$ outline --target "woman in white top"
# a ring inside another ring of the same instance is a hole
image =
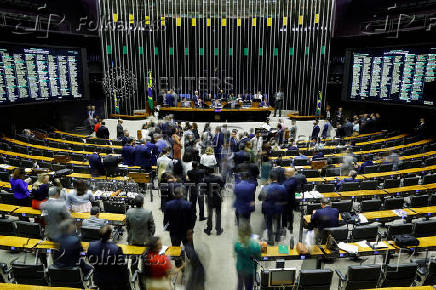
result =
[[[68,209],[72,212],[89,213],[92,207],[91,202],[94,202],[94,197],[91,191],[87,189],[86,183],[82,180],[77,180],[75,183],[75,189],[70,191],[66,196],[66,205]]]
[[[149,123],[147,122],[144,124],[143,125],[141,131],[143,141],[144,140],[146,140],[146,137],[149,136],[150,131],[149,130]]]
[[[201,156],[200,160],[200,164],[208,168],[213,168],[216,166],[217,162],[215,157],[213,148],[211,147],[207,147],[204,154]]]

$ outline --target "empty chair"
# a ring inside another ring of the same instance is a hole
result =
[[[86,158],[85,157],[83,154],[73,153],[71,155],[72,160],[75,161],[84,162]]]
[[[368,166],[364,167],[364,174],[373,173],[377,173],[379,169],[379,166],[375,165],[371,166]]]
[[[45,150],[43,152],[43,156],[48,157],[49,157],[53,158],[54,154],[54,153],[53,151]]]
[[[404,178],[403,182],[403,186],[407,186],[418,185],[419,181],[419,177],[411,177],[407,178]]]
[[[126,205],[125,203],[121,202],[104,201],[103,203],[104,211],[107,212],[112,213],[116,213],[125,214],[127,210]]]
[[[52,167],[53,171],[58,171],[64,169],[68,168],[67,167],[66,165],[58,164],[53,164]]]
[[[5,171],[0,171],[0,180],[3,181],[8,182],[10,178],[10,173]]]
[[[402,223],[400,224],[393,224],[388,226],[386,234],[387,234],[387,240],[393,240],[396,235],[408,234],[412,234],[413,230],[413,224],[409,223],[404,224]]]
[[[332,157],[328,157],[328,163],[331,164],[337,164],[342,163],[343,159],[343,157],[341,156],[330,156]]]
[[[41,227],[39,223],[36,223],[24,221],[17,221],[15,222],[16,230],[16,235],[18,236],[37,239],[42,239],[43,237]]]
[[[327,169],[326,170],[326,175],[327,177],[336,176],[340,176],[340,168],[329,168]]]
[[[414,236],[417,237],[432,236],[436,235],[436,220],[425,220],[421,221],[417,221],[414,225]]]
[[[333,184],[319,184],[317,185],[316,186],[316,190],[321,193],[332,192],[336,191],[335,190],[335,185]]]
[[[1,203],[7,204],[14,205],[18,202],[17,201],[14,197],[14,194],[9,192],[1,191],[0,194],[0,199]]]
[[[423,177],[423,184],[427,184],[436,183],[436,174],[428,174]]]
[[[381,164],[379,167],[379,172],[386,172],[393,171],[393,164],[391,163],[387,163],[385,164]]]
[[[340,191],[355,191],[359,190],[359,182],[344,182],[340,187]]]
[[[399,179],[385,179],[383,184],[383,188],[385,189],[389,188],[393,188],[400,187],[400,184],[401,180]]]
[[[417,264],[415,263],[409,263],[405,264],[387,264],[383,274],[382,283],[382,287],[407,287],[411,286],[414,281],[416,276]]]
[[[89,168],[88,166],[84,166],[74,165],[72,166],[73,172],[78,173],[89,173]]]
[[[43,264],[27,264],[16,261],[11,262],[11,276],[13,281],[19,284],[35,285],[42,286],[48,286],[48,285]]]
[[[412,260],[412,262],[414,262],[418,264],[418,273],[421,277],[420,281],[424,280],[423,281],[422,285],[426,286],[428,285],[432,285],[436,284],[436,260],[432,259],[431,258],[429,262],[428,259],[418,259],[416,260]]]
[[[425,166],[427,166],[436,165],[436,157],[429,157],[431,158],[427,158],[425,161]]]
[[[430,205],[436,205],[436,194],[432,194],[434,195],[431,195],[430,200]]]
[[[123,145],[121,140],[111,140],[111,144],[115,146],[122,146]]]
[[[384,209],[387,210],[395,209],[399,209],[403,208],[404,202],[404,198],[386,198],[384,202]]]
[[[345,200],[345,201],[332,202],[332,208],[337,208],[340,213],[345,212],[351,212],[352,210],[352,201]]]
[[[419,195],[417,196],[411,196],[410,199],[409,207],[421,207],[428,206],[429,204],[429,196],[427,195]]]
[[[65,268],[58,268],[53,264],[49,266],[48,273],[49,282],[51,287],[65,287],[82,288],[86,288],[82,280],[82,276],[81,271],[79,267]]]
[[[323,270],[301,270],[296,285],[296,289],[300,290],[308,289],[325,290],[329,290],[332,281],[333,271],[329,269],[325,269]]]
[[[302,190],[303,192],[308,191],[312,191],[314,189],[314,185],[310,183],[307,183],[302,185]],[[301,188],[297,188],[297,192],[299,189]]]
[[[330,234],[337,242],[346,241],[348,240],[348,227],[346,226],[343,226],[339,227],[334,227],[326,228],[324,229],[326,236],[326,237]]]
[[[299,155],[299,151],[297,150],[287,150],[285,154],[287,156],[297,156]]]
[[[414,160],[411,160],[410,163],[410,168],[417,168],[422,167],[423,163],[422,164],[422,160],[418,159]],[[418,153],[413,153],[415,154],[419,153],[417,152]]]
[[[400,170],[405,169],[413,168],[411,166],[411,162],[409,161],[405,161],[399,164],[399,168]]]
[[[305,166],[309,164],[309,160],[307,159],[294,159],[293,161],[293,165],[296,166]]]
[[[372,241],[376,240],[378,233],[378,226],[373,224],[369,225],[357,226],[352,230],[352,239],[355,241],[363,240]]]
[[[99,228],[91,227],[84,227],[82,226],[80,230],[81,232],[81,240],[84,242],[89,242],[99,240],[100,238],[99,234],[100,230]]]
[[[82,145],[74,144],[70,144],[71,149],[74,151],[85,151],[84,148],[86,146]]]
[[[10,236],[14,235],[15,231],[15,224],[10,220],[6,218],[7,219],[0,219],[0,235],[6,236]]]
[[[336,272],[339,277],[339,289],[350,290],[359,289],[376,288],[382,271],[381,265],[372,264],[370,265],[353,265],[348,267],[347,275],[343,276],[339,270],[336,270]]]
[[[33,168],[34,166],[34,161],[30,160],[23,159],[22,161],[21,159],[21,167],[28,168]]]
[[[360,183],[360,190],[376,190],[378,186],[378,181],[376,180],[365,180]]]
[[[315,178],[320,177],[320,173],[316,170],[303,170],[301,173],[305,175],[306,178]]]
[[[380,200],[365,200],[361,202],[360,207],[360,211],[363,212],[377,211],[381,209],[382,205],[382,201]]]

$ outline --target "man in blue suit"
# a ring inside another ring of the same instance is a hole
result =
[[[369,166],[373,166],[373,161],[371,159],[373,158],[369,155],[365,155],[363,159],[364,159],[364,161],[360,166],[358,170],[358,174],[359,173],[363,174],[365,170],[364,171],[365,167]]]
[[[134,166],[135,160],[135,156],[134,139],[128,139],[127,144],[124,145],[122,149],[123,164],[129,166]]]
[[[98,153],[94,153],[87,156],[89,163],[91,175],[94,177],[98,176],[105,175],[105,171],[101,158]]]
[[[95,284],[97,285],[99,289],[130,289],[128,268],[127,267],[127,262],[121,248],[114,243],[110,241],[112,234],[112,226],[106,225],[100,229],[100,240],[98,241],[90,242],[87,253],[88,261],[93,265],[94,269],[93,279]]]
[[[318,243],[321,243],[325,241],[324,230],[326,228],[333,227],[337,227],[339,224],[339,212],[336,208],[332,208],[330,200],[324,197],[321,201],[321,209],[316,210],[311,217],[310,228],[315,228],[315,237]]]
[[[152,166],[156,166],[157,162],[157,157],[158,159],[159,152],[158,148],[156,144],[156,139],[155,141],[154,136],[152,141],[147,141],[145,145],[147,149],[151,154],[151,160]]]
[[[219,126],[215,128],[215,135],[213,139],[213,143],[215,155],[215,157],[218,163],[220,162],[221,156],[222,147],[224,143],[224,135],[221,131],[221,129]]]
[[[287,194],[284,186],[278,182],[280,173],[278,170],[271,170],[270,177],[271,183],[263,187],[263,188],[258,197],[259,200],[262,201],[262,212],[265,218],[267,228],[268,242],[269,245],[274,245],[274,235],[276,243],[280,241],[280,234],[281,228],[280,224],[282,212],[284,207],[286,203],[286,196]],[[275,224],[275,228],[273,232],[273,224]]]
[[[139,166],[144,169],[145,169],[146,172],[151,172],[152,166],[151,152],[150,151],[143,143],[144,143],[142,140],[140,145],[135,146],[135,155],[134,153],[135,161],[135,166]]]
[[[234,191],[235,199],[234,204],[237,222],[238,226],[240,218],[242,218],[250,222],[250,218],[251,214],[255,209],[255,202],[254,198],[256,189],[256,184],[255,184],[249,180],[249,176],[247,172],[240,173],[241,181],[237,183],[234,187]]]
[[[313,125],[314,125],[313,128],[311,136],[312,141],[314,139],[318,140],[320,131],[320,127],[318,125],[318,120],[314,120]]]
[[[230,140],[230,145],[232,152],[237,152],[239,148],[238,147],[237,132],[234,128],[234,130],[232,130]]]

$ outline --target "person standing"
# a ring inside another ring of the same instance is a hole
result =
[[[283,211],[282,218],[282,228],[289,228],[292,236],[293,226],[293,211],[296,206],[295,193],[297,189],[297,181],[295,177],[294,178],[295,172],[295,168],[284,168],[284,176],[285,180],[282,183],[286,191],[286,195],[285,204]]]
[[[224,135],[221,131],[221,129],[219,126],[215,128],[215,135],[212,141],[213,142],[214,150],[215,157],[218,163],[220,163],[222,147],[224,143]]]
[[[256,184],[249,181],[249,176],[247,172],[241,172],[240,175],[241,181],[235,184],[234,189],[235,200],[234,203],[236,218],[238,226],[241,219],[242,219],[250,224],[250,218],[251,214],[255,209],[255,200],[254,200],[256,188]]]
[[[98,176],[105,175],[106,173],[100,156],[98,153],[94,152],[94,153],[87,156],[89,164],[91,176],[95,177]]]
[[[199,221],[202,221],[206,219],[204,213],[204,196],[199,190],[199,184],[203,183],[204,178],[205,174],[205,170],[199,168],[199,162],[195,161],[192,164],[192,170],[187,172],[187,176],[189,180],[193,185],[190,189],[189,201],[192,203],[193,210],[196,215],[196,205],[198,200],[199,212]]]
[[[106,124],[105,122],[101,122],[101,124],[97,130],[96,133],[96,137],[98,138],[105,139],[109,139],[109,135],[110,136],[108,128],[105,126]]]
[[[221,215],[222,197],[221,192],[224,187],[225,183],[219,175],[213,174],[213,169],[208,168],[210,169],[206,169],[206,176],[204,177],[204,181],[206,190],[201,192],[206,195],[207,204],[208,208],[207,227],[204,231],[207,235],[210,235],[212,228],[212,224],[213,214],[215,211],[215,228],[217,235],[221,235],[223,231],[221,224]]]
[[[144,140],[140,140],[141,144],[134,147],[135,151],[134,152],[134,162],[135,166],[139,166],[147,172],[151,172],[152,168],[152,159],[151,152],[144,143]]]
[[[236,264],[238,280],[237,289],[240,290],[244,289],[249,290],[253,289],[254,278],[256,271],[256,263],[252,260],[259,258],[261,254],[261,249],[259,244],[251,238],[251,229],[249,224],[244,223],[239,226],[238,235],[238,240],[234,246],[234,251],[236,255]]]
[[[289,128],[290,132],[290,139],[294,140],[298,140],[296,139],[297,137],[297,129],[296,120],[292,120],[291,123],[291,127]]]
[[[276,117],[277,110],[279,110],[279,117],[281,117],[282,107],[283,107],[284,93],[283,93],[281,88],[276,92],[275,96],[274,113],[274,117]]]
[[[130,289],[129,273],[128,272],[126,260],[121,248],[111,241],[112,235],[112,226],[106,225],[100,229],[100,240],[98,241],[90,242],[87,252],[88,261],[91,263],[94,268],[93,281],[99,289],[106,290]]]
[[[164,206],[164,220],[163,218],[164,227],[166,227],[170,234],[172,246],[179,246],[183,243],[185,246],[186,242],[186,234],[189,229],[193,229],[195,224],[196,218],[191,203],[187,201],[183,198],[184,194],[184,190],[183,186],[179,186],[174,189],[175,199],[167,202]],[[176,259],[176,267],[180,267],[181,263],[180,259]]]
[[[177,128],[174,128],[172,133],[173,149],[173,158],[176,160],[181,160],[181,152],[182,146],[178,130]]]
[[[117,128],[117,139],[121,139],[124,135],[124,130],[122,125],[123,121],[122,119],[118,119]]]
[[[61,198],[61,191],[59,187],[53,187],[49,189],[49,197],[48,201],[44,202],[40,206],[43,214],[44,220],[46,225],[44,233],[47,238],[52,241],[57,241],[61,234],[60,231],[59,226],[62,221],[71,217],[71,215],[66,208],[66,204],[63,198]]]
[[[89,128],[89,132],[91,135],[93,131],[96,123],[97,121],[95,115],[95,106],[90,105],[89,107],[88,105],[88,120]]]
[[[135,162],[135,156],[134,139],[128,139],[127,143],[123,146],[122,151],[123,164],[129,166],[134,166]]]
[[[279,178],[279,174],[278,170],[272,170],[270,174],[270,184],[263,187],[258,197],[259,200],[262,201],[262,212],[265,218],[267,228],[268,242],[269,246],[274,244],[274,235],[276,243],[280,241],[280,232],[281,228],[280,223],[284,205],[286,200],[286,192],[284,186],[278,183]],[[276,228],[273,230],[274,223]]]
[[[331,132],[333,128],[331,124],[329,119],[327,119],[323,127],[323,129],[321,135],[322,139],[326,139],[331,137]]]
[[[313,128],[311,136],[311,140],[318,140],[320,131],[320,129],[318,125],[318,120],[314,120],[313,124]]]
[[[191,229],[187,231],[187,239],[186,237],[187,242],[185,247],[186,257],[189,262],[187,264],[187,271],[185,289],[196,290],[205,290],[205,269],[197,250],[199,250],[194,246],[193,239],[193,235],[194,231]]]
[[[127,240],[129,244],[139,246],[143,246],[147,243],[148,239],[152,237],[155,233],[155,225],[152,212],[150,210],[143,208],[144,203],[144,199],[143,195],[138,194],[134,200],[134,207],[130,208],[126,213],[126,225],[128,233]]]

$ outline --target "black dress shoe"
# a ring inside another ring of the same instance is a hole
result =
[[[223,229],[219,229],[221,230],[217,230],[217,234],[218,236],[222,234],[223,233]]]
[[[205,217],[201,217],[200,216],[199,221],[203,221],[207,219]]]
[[[208,235],[209,237],[211,233],[211,231],[210,230],[204,229],[204,233]]]

